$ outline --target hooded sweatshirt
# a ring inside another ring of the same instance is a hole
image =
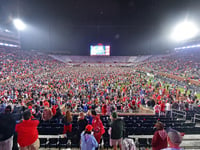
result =
[[[161,130],[157,130],[154,134],[152,141],[152,150],[161,150],[159,149],[167,148],[167,134],[165,130],[163,129]]]
[[[81,150],[96,150],[94,149],[98,147],[98,144],[94,136],[90,134],[85,133],[87,134],[84,133],[86,132],[82,132],[81,137]]]

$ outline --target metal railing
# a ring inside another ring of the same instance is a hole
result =
[[[200,114],[194,114],[194,121],[193,119],[194,123],[196,123],[196,120],[200,120]]]
[[[184,111],[176,110],[177,109],[172,109],[172,116],[173,118],[173,114],[180,116],[182,116],[185,121],[186,119],[186,115],[188,114]]]

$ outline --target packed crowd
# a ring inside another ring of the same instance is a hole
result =
[[[86,127],[86,134],[90,134],[92,130],[99,130],[93,134],[98,144],[100,143],[100,139],[104,132],[102,124],[97,114],[100,113],[103,115],[111,115],[115,112],[130,113],[139,111],[141,105],[154,109],[154,111],[160,115],[169,115],[171,108],[174,108],[184,110],[193,109],[188,105],[198,102],[195,92],[192,92],[188,95],[180,92],[178,85],[148,76],[144,73],[136,71],[129,67],[71,67],[65,67],[65,64],[56,61],[50,57],[34,52],[26,52],[15,50],[11,50],[1,49],[0,52],[0,77],[1,81],[0,90],[0,98],[1,102],[0,107],[1,119],[5,124],[1,123],[2,129],[8,124],[12,125],[10,131],[15,130],[18,134],[18,142],[21,148],[27,149],[27,146],[34,147],[38,147],[39,143],[37,140],[38,135],[36,127],[39,123],[36,119],[46,121],[56,118],[65,124],[63,134],[72,130],[71,120],[71,113],[87,113],[91,111],[92,115],[88,115],[87,121],[80,123],[84,124],[80,131],[80,135]],[[4,136],[0,136],[0,141],[12,141],[12,132],[8,133]],[[23,130],[28,127],[28,131],[32,133],[32,135],[24,136]],[[122,141],[121,139],[112,141],[114,146]],[[10,124],[5,120],[12,114],[10,118]],[[15,126],[15,122],[19,123],[22,118],[25,120]],[[185,93],[187,93],[189,89],[185,86]],[[86,122],[91,124],[93,126],[86,126]],[[83,115],[80,115],[80,118],[84,119]],[[6,130],[4,130],[0,135],[4,134]],[[115,120],[117,115],[112,116]],[[116,136],[121,138],[121,134]],[[84,147],[83,142],[80,147]],[[84,135],[84,137],[80,136],[80,138],[86,138]]]
[[[177,75],[182,77],[186,77],[188,79],[192,79],[199,80],[200,74],[200,63],[199,58],[200,54],[199,49],[193,49],[191,50],[187,50],[173,53],[169,55],[165,56],[158,57],[154,56],[150,59],[145,61],[145,63],[141,66],[139,67],[144,67],[155,71],[159,71],[171,74]]]

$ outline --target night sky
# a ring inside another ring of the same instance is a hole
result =
[[[27,29],[21,32],[22,49],[30,50],[32,49],[44,51],[51,51],[58,52],[63,51],[67,54],[74,55],[89,55],[89,46],[92,44],[102,43],[111,45],[111,55],[117,56],[134,55],[159,54],[167,51],[173,48],[176,44],[170,38],[170,33],[175,25],[186,18],[200,25],[200,0],[0,0],[0,26],[12,28],[12,19],[17,17],[22,19],[27,25]]]

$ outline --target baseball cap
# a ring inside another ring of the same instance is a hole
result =
[[[91,125],[87,125],[85,129],[87,130],[85,131],[91,132],[93,128],[93,126]]]
[[[47,101],[45,101],[44,104],[45,107],[49,107],[49,102]]]

